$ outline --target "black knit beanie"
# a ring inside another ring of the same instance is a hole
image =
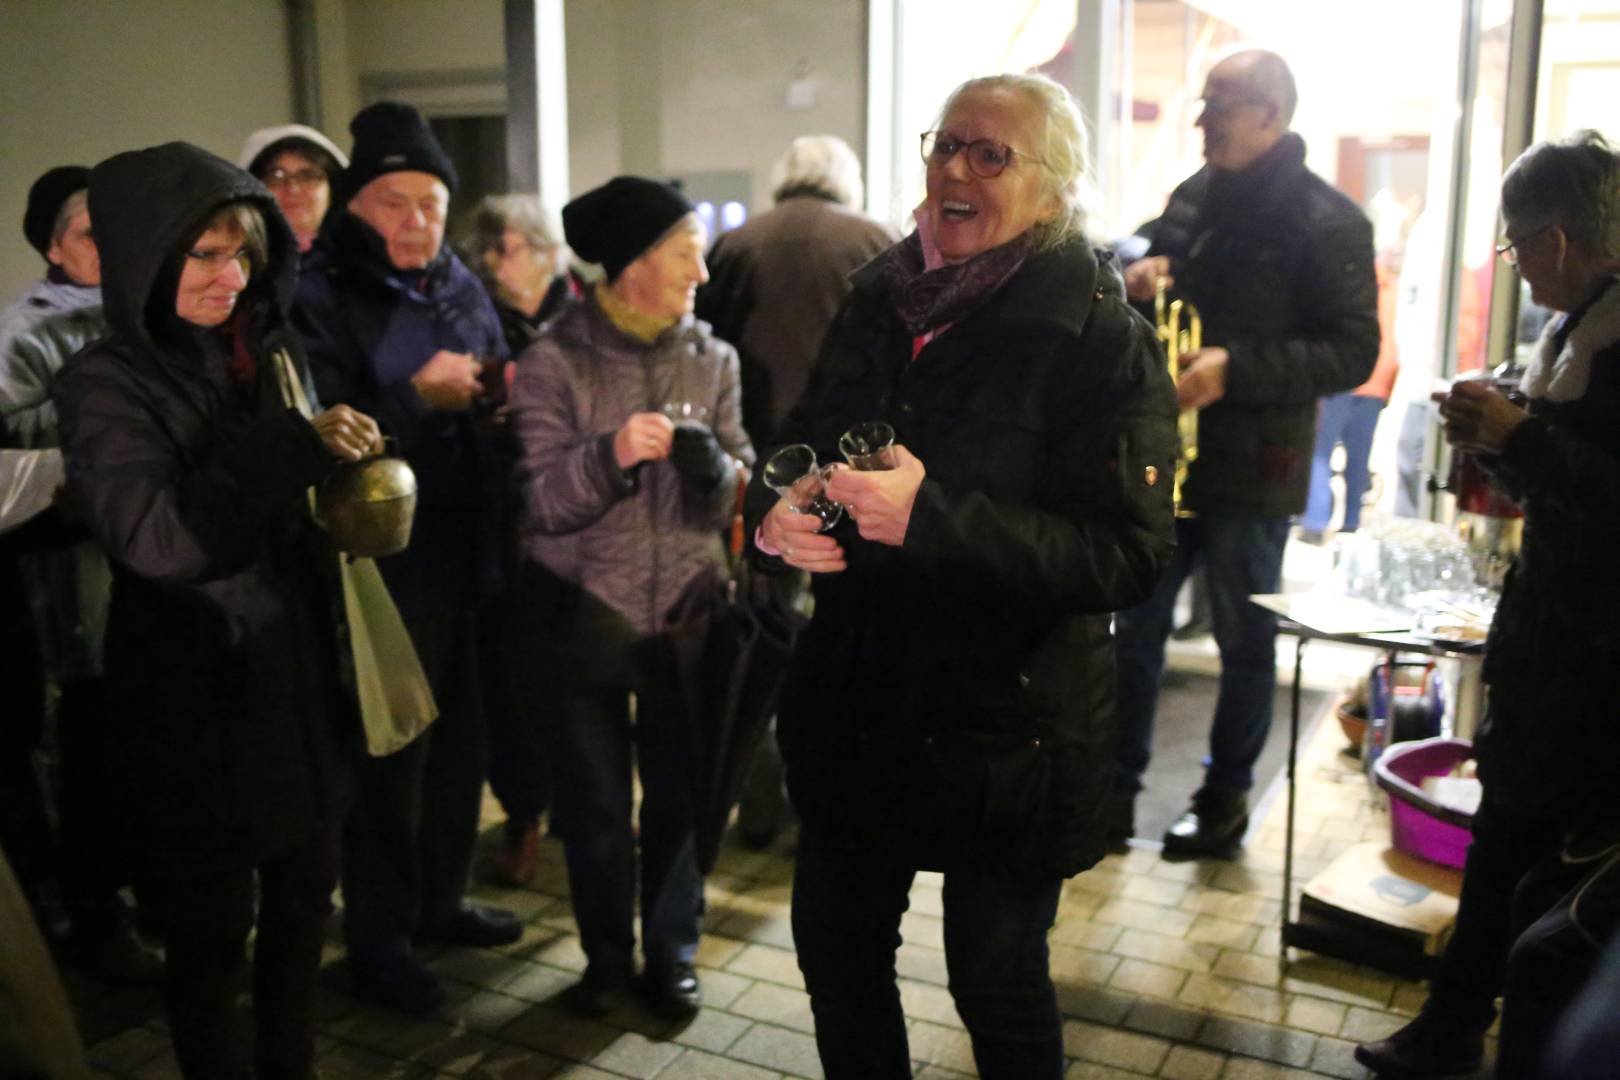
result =
[[[51,246],[56,219],[63,205],[74,193],[89,188],[90,168],[74,165],[54,167],[38,178],[29,190],[23,224],[23,231],[27,241],[44,257]]]
[[[567,243],[581,259],[602,265],[610,281],[616,279],[622,270],[656,243],[672,225],[694,209],[682,195],[668,184],[634,176],[619,176],[571,201],[563,208],[562,217]]]
[[[403,103],[384,101],[368,106],[355,115],[349,126],[354,141],[349,165],[344,175],[342,201],[346,201],[374,179],[389,172],[417,171],[436,175],[453,193],[459,181],[453,164],[420,114],[414,107]]]

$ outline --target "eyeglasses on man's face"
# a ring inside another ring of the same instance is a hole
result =
[[[1016,157],[1038,164],[1045,164],[1041,160],[1007,145],[987,138],[969,141],[963,140],[943,131],[931,131],[921,134],[921,157],[929,168],[943,168],[959,153],[965,153],[965,160],[971,172],[984,179],[992,179],[1003,173]]]
[[[1517,237],[1505,236],[1495,248],[1496,254],[1511,266],[1517,266],[1519,261],[1519,246],[1552,228],[1554,224],[1550,223]]]

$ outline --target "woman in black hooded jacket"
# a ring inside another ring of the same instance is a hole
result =
[[[336,876],[336,837],[363,735],[338,649],[345,629],[332,549],[311,518],[306,492],[342,459],[356,460],[377,447],[379,431],[369,418],[342,405],[308,419],[284,403],[276,371],[280,353],[302,373],[302,354],[284,323],[297,269],[294,238],[265,187],[243,171],[188,144],[174,143],[113,157],[93,170],[89,199],[102,257],[110,337],[88,348],[62,373],[53,392],[61,415],[70,504],[111,556],[115,576],[105,661],[120,709],[104,719],[127,765],[125,798],[135,834],[143,904],[156,897],[167,944],[166,1001],[178,1061],[186,1076],[308,1076],[313,1070],[312,998],[325,921]],[[258,1038],[253,1066],[246,1060],[233,1006],[258,905],[253,983]]]

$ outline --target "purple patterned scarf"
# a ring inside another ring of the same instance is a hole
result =
[[[957,321],[1001,287],[1014,275],[1030,252],[1033,240],[1028,232],[1003,245],[985,251],[961,263],[944,264],[933,249],[931,220],[923,207],[916,212],[918,228],[896,246],[885,270],[898,316],[913,336],[939,331]]]

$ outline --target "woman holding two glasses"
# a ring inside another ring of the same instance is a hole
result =
[[[1176,399],[1150,326],[1126,304],[1117,267],[1085,243],[1080,193],[1087,160],[1082,120],[1067,91],[1044,77],[1005,74],[959,86],[922,144],[928,187],[915,232],[854,275],[853,293],[830,328],[813,382],[781,434],[834,462],[841,434],[873,420],[893,427],[892,469],[830,469],[825,494],[845,511],[831,528],[756,481],[747,504],[759,565],[810,570],[817,604],[779,705],[779,732],[791,793],[804,825],[794,882],[793,929],[828,1079],[910,1076],[905,1023],[894,975],[898,927],[917,870],[944,871],[944,934],[951,989],[985,1078],[1059,1078],[1063,1069],[1061,1026],[1045,947],[1063,881],[1100,859],[1114,737],[1112,612],[1147,597],[1171,550]]]

